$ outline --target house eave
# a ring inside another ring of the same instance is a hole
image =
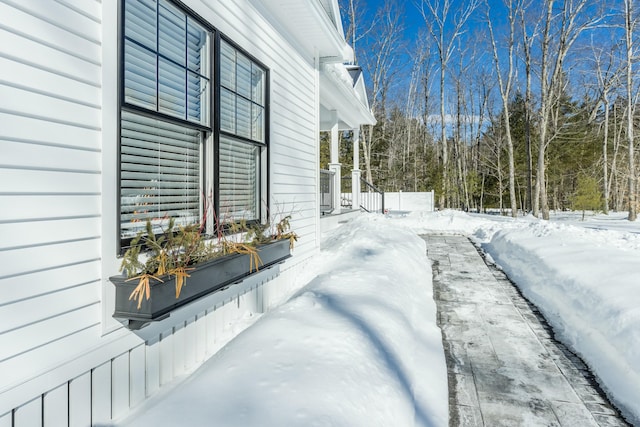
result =
[[[320,102],[321,106],[324,111],[337,111],[340,122],[340,127],[344,129],[350,129],[357,128],[362,125],[375,125],[377,121],[369,108],[365,96],[364,100],[360,99],[346,70],[341,64],[326,64],[321,67],[320,72]],[[321,117],[321,128],[325,128],[330,123]]]
[[[353,61],[353,49],[346,43],[342,30],[342,25],[334,23],[327,12],[323,7],[319,0],[284,0],[270,1],[250,0],[258,9],[267,14],[287,33],[295,40],[297,45],[302,47],[308,53],[317,54],[323,63],[341,63]]]

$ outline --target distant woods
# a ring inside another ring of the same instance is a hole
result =
[[[637,62],[640,42],[638,10],[634,0],[463,0],[386,0],[376,11],[364,0],[340,0],[347,40],[354,47],[356,60],[366,74],[370,104],[379,123],[362,129],[361,158],[362,175],[386,191],[435,191],[438,206],[474,210],[497,209],[515,215],[529,212],[547,219],[550,210],[585,209],[629,211],[629,219],[636,219],[638,199],[638,111],[640,75]],[[345,155],[339,159],[349,167],[349,133],[344,134]]]

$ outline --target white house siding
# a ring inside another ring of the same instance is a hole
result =
[[[101,82],[100,3],[84,1],[80,10],[78,4],[48,1],[46,11],[41,0],[2,1],[0,5],[0,392],[0,419],[6,423],[9,416],[5,414],[18,405],[24,405],[12,413],[15,425],[34,425],[42,409],[51,418],[53,402],[67,397],[59,387],[63,382],[37,392],[13,392],[29,379],[45,374],[73,354],[73,349],[86,347],[86,343],[97,342],[100,334],[100,290]],[[47,405],[41,404],[45,392]]]
[[[0,0],[0,426],[86,426],[121,417],[164,385],[196,368],[239,331],[229,326],[242,316],[267,310],[293,290],[299,272],[317,250],[317,159],[318,145],[317,79],[312,52],[300,53],[246,1],[184,1],[191,8],[270,69],[270,159],[271,211],[293,214],[292,227],[301,237],[291,261],[255,275],[244,283],[202,299],[133,334],[110,320],[112,290],[106,278],[117,273],[115,230],[115,170],[115,91],[116,0]]]

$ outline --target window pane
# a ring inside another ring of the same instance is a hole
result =
[[[235,83],[236,74],[235,51],[228,43],[221,41],[220,44],[220,84],[230,90],[234,91],[236,90]]]
[[[222,124],[221,130],[258,142],[265,142],[265,109],[266,73],[263,68],[222,39],[220,56],[222,81],[223,88],[220,95]]]
[[[236,106],[235,108],[236,95],[226,89],[222,88],[220,92],[220,126],[221,130],[232,133],[236,133]]]
[[[236,99],[237,106],[236,104],[237,111],[236,118],[236,135],[241,136],[247,138],[251,138],[251,103],[247,100],[238,96]]]
[[[253,104],[252,107],[252,134],[251,139],[256,140],[254,141],[264,142],[264,108],[260,106]]]
[[[245,143],[229,138],[221,138],[220,143],[220,215],[225,221],[250,220],[259,219],[259,158],[260,148],[251,144]]]
[[[130,0],[125,3],[125,36],[139,43],[155,52],[157,48],[156,44],[156,10],[157,4],[155,0]]]
[[[127,0],[125,4],[125,56],[124,60],[125,80],[125,103],[130,103],[187,120],[208,125],[210,120],[208,105],[210,101],[210,35],[208,31],[179,8],[166,0]]]
[[[253,64],[252,69],[252,93],[251,98],[256,104],[264,105],[264,71],[260,68],[257,65]]]
[[[237,82],[236,80],[237,87],[236,92],[246,98],[251,99],[252,92],[252,88],[251,86],[252,82],[251,63],[247,58],[240,54],[237,54]]]
[[[144,230],[147,219],[151,220],[158,226],[165,224],[170,217],[175,218],[178,225],[197,224],[200,220],[200,162],[201,132],[193,129],[123,111],[121,126],[121,167],[120,186],[121,190],[120,233],[123,239],[134,237],[138,231]]]
[[[208,80],[203,78],[198,75],[188,72],[187,76],[188,80],[187,93],[187,120],[196,121],[207,125],[209,121],[208,107],[209,101],[209,91]]]
[[[157,102],[156,97],[156,55],[126,39],[125,44],[125,56],[124,81],[125,87],[125,102],[134,104],[155,110]]]
[[[165,0],[160,3],[159,18],[159,53],[184,67],[186,66],[186,17],[184,13],[169,4]]]
[[[159,80],[158,84],[159,96],[159,104],[158,111],[177,117],[184,119],[186,118],[186,73],[185,69],[160,57],[159,64]]]
[[[209,35],[207,31],[188,17],[187,22],[187,68],[190,70],[203,76],[209,76],[209,66],[208,62],[209,54]]]

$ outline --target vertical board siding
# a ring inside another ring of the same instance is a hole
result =
[[[129,352],[128,352],[113,359],[111,363],[111,400],[112,404],[111,411],[111,416],[114,418],[118,418],[127,413],[129,406],[129,395],[130,387],[129,383],[130,377],[130,373],[129,369],[130,365],[129,358]]]
[[[42,398],[39,397],[15,409],[13,415],[13,427],[42,427]]]
[[[195,354],[196,360],[196,364],[200,364],[206,359],[207,349],[207,333],[206,312],[203,312],[197,316],[196,323],[196,330],[195,334],[196,344]]]
[[[173,328],[161,334],[159,345],[159,350],[160,384],[162,386],[172,381],[174,376],[174,364],[173,360],[174,356],[173,333]]]
[[[184,360],[184,366],[187,372],[193,369],[196,363],[197,356],[196,325],[196,317],[187,320],[185,327],[184,346],[185,351]]]
[[[43,413],[44,427],[68,427],[69,409],[69,395],[68,384],[66,383],[44,394],[43,399]]]
[[[88,372],[80,376],[69,381],[69,427],[87,427],[91,425],[91,399],[92,393],[91,378],[91,372]]]
[[[146,352],[145,357],[146,367],[145,371],[146,377],[145,386],[146,384],[146,396],[148,397],[154,394],[160,387],[160,337],[150,340],[146,344]]]
[[[216,322],[215,308],[213,307],[207,311],[205,316],[206,328],[206,348],[207,354],[214,354],[217,350],[216,344],[217,342],[216,336],[217,338],[218,328]]]
[[[129,395],[129,406],[133,408],[143,401],[146,396],[146,389],[145,346],[141,345],[130,351],[129,356],[129,388],[130,386]]]
[[[111,361],[110,361],[92,370],[91,377],[91,408],[92,424],[102,424],[107,423],[111,420],[112,392],[112,384]]]
[[[185,364],[185,356],[186,350],[185,346],[186,342],[185,337],[186,333],[185,326],[183,323],[174,327],[172,338],[173,342],[172,344],[173,352],[173,370],[172,374],[174,378],[182,375],[185,373],[186,362]]]

